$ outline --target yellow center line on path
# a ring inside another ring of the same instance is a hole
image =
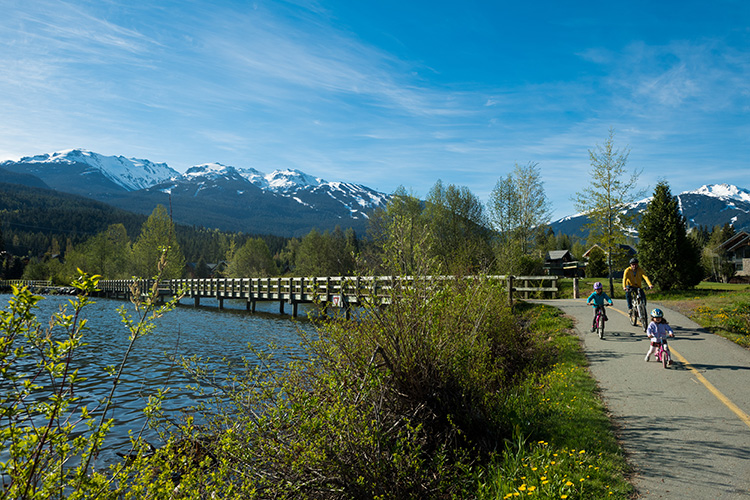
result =
[[[670,352],[675,355],[680,362],[684,364],[705,387],[718,399],[733,412],[750,428],[750,416],[738,407],[714,386],[695,368],[681,355],[670,345]]]
[[[750,428],[750,416],[741,409],[714,386],[694,367],[680,354],[670,344],[669,348],[671,353],[676,356],[676,358],[690,370],[693,374],[713,395],[734,413]],[[630,317],[627,313],[613,307],[609,307],[627,317]]]

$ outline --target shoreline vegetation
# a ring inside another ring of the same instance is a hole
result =
[[[198,426],[191,415],[179,422],[162,414],[158,401],[164,390],[155,392],[144,410],[163,437],[163,443],[146,443],[133,435],[133,449],[123,461],[101,471],[68,463],[89,463],[103,445],[112,423],[96,408],[79,408],[73,388],[77,381],[70,360],[77,343],[85,342],[85,325],[75,324],[76,312],[87,304],[85,298],[70,299],[75,313],[57,317],[52,323],[66,331],[69,341],[61,348],[53,343],[44,351],[44,339],[52,339],[32,314],[37,297],[19,290],[10,312],[3,311],[3,352],[23,336],[56,363],[37,365],[40,372],[64,383],[52,385],[63,391],[26,414],[6,399],[3,406],[3,447],[12,457],[1,465],[4,486],[1,498],[47,498],[65,493],[68,498],[414,498],[631,498],[630,472],[570,320],[554,308],[520,302],[511,310],[499,285],[481,280],[454,280],[439,288],[405,291],[404,298],[385,309],[373,307],[358,322],[339,318],[318,323],[319,339],[308,343],[310,357],[282,367],[267,352],[253,352],[261,363],[249,364],[224,381],[201,369],[200,359],[181,360],[204,391],[211,390],[211,402],[194,410],[209,424]],[[139,319],[131,323],[135,344],[140,335],[147,335],[154,315],[170,313],[148,301],[140,305]],[[23,373],[6,370],[3,376],[17,387],[27,387]],[[30,382],[29,393],[14,395],[21,400],[46,387]],[[96,279],[84,277],[83,289],[95,287]],[[38,425],[39,414],[48,419],[48,427]],[[2,361],[8,368],[13,360],[6,355]],[[91,430],[80,432],[85,421]]]

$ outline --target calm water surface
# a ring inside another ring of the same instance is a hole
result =
[[[128,430],[139,431],[145,423],[142,411],[149,395],[164,387],[181,388],[194,383],[169,358],[197,356],[206,361],[208,369],[217,369],[219,376],[228,372],[223,357],[234,363],[241,363],[243,358],[254,359],[247,345],[264,348],[272,343],[282,348],[276,352],[291,358],[305,354],[301,344],[303,333],[314,335],[314,329],[308,321],[296,321],[278,314],[279,303],[259,303],[255,314],[245,312],[245,303],[225,301],[225,311],[218,310],[216,301],[202,299],[200,308],[184,305],[156,320],[156,330],[138,340],[130,356],[123,376],[115,394],[116,406],[112,415],[116,423],[107,441],[107,451],[99,458],[106,462],[114,460],[116,452],[128,450]],[[132,315],[137,316],[131,303],[122,300],[95,299],[96,303],[85,308],[83,315],[88,321],[89,330],[84,333],[84,339],[89,345],[80,350],[73,361],[81,376],[88,378],[79,385],[76,395],[83,398],[83,404],[93,408],[98,400],[110,394],[112,378],[106,375],[104,368],[110,365],[119,366],[128,344],[128,332],[122,323],[116,309],[124,304]],[[163,406],[169,415],[176,416],[196,402],[189,391],[172,390]],[[40,302],[37,318],[45,326],[49,317],[63,305],[68,304],[70,297],[48,296]],[[10,295],[0,293],[0,306],[6,309]],[[147,440],[158,444],[152,431],[145,431]]]

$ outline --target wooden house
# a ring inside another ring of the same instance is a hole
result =
[[[736,276],[750,276],[750,234],[744,231],[741,231],[720,245],[723,250],[727,252],[729,260],[733,262]]]
[[[569,250],[555,250],[547,252],[545,257],[544,268],[546,274],[553,276],[576,277],[583,277],[585,265],[575,260]]]

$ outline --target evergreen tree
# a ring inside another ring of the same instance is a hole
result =
[[[701,281],[703,274],[700,264],[700,251],[687,234],[686,221],[680,212],[677,198],[673,196],[667,183],[661,180],[656,186],[654,195],[642,217],[639,227],[640,242],[638,248],[640,264],[646,269],[649,276],[660,289],[665,290],[676,288],[692,288]]]
[[[140,235],[133,247],[134,267],[137,277],[150,278],[157,274],[157,265],[164,251],[166,250],[167,266],[161,278],[168,279],[179,278],[183,275],[185,264],[185,259],[175,236],[175,229],[174,224],[166,209],[163,205],[158,205],[143,225]]]
[[[590,278],[607,276],[607,265],[605,252],[598,246],[593,248],[589,254],[587,267],[586,268],[586,276]]]

